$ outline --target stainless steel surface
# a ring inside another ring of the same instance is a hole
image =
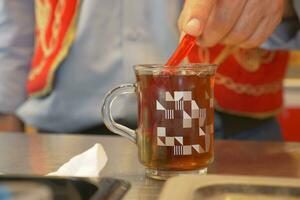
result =
[[[8,174],[34,174],[43,175],[55,170],[72,157],[91,147],[98,142],[102,144],[108,156],[108,163],[100,175],[122,178],[131,182],[132,188],[124,199],[157,199],[164,182],[152,180],[145,178],[143,166],[138,162],[137,155],[137,147],[129,141],[123,138],[115,136],[102,136],[58,135],[48,135],[44,134],[36,135],[29,135],[9,133],[10,134],[0,134],[0,172]],[[208,170],[208,173],[213,174],[255,175],[270,176],[293,177],[300,177],[300,143],[294,143],[250,142],[226,141],[217,141],[215,145],[215,161]]]
[[[235,176],[213,175],[201,176],[189,175],[187,176],[176,177],[168,180],[160,196],[160,200],[186,199],[197,200],[205,199],[206,200],[248,200],[252,199],[259,200],[293,200],[300,199],[300,178],[286,178],[264,177]],[[180,188],[180,190],[174,190],[174,188]]]

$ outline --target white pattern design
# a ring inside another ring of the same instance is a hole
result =
[[[192,128],[192,120],[198,120],[199,130],[199,137],[205,137],[205,143],[203,148],[200,144],[194,144],[184,145],[184,136],[168,136],[167,133],[166,127],[157,127],[157,146],[172,147],[173,149],[173,155],[192,155],[193,152],[201,154],[209,151],[210,147],[210,135],[213,131],[213,125],[205,125],[207,114],[206,108],[200,108],[196,101],[192,99],[192,91],[174,91],[174,98],[168,90],[164,95],[165,99],[164,100],[169,103],[167,107],[165,107],[157,99],[156,104],[156,110],[164,112],[164,118],[170,120],[175,119],[175,113],[181,113],[182,119],[182,128],[187,129]],[[213,98],[209,96],[207,92],[205,92],[205,99],[208,103],[209,107],[213,107]],[[191,115],[185,111],[185,102],[190,103],[190,111]],[[174,104],[173,109],[167,109],[171,102],[175,103]]]

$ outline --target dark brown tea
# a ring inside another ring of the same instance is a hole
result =
[[[157,75],[153,74],[137,74],[137,81],[139,105],[138,128],[137,132],[138,136],[139,156],[140,161],[147,167],[151,169],[166,170],[193,170],[205,168],[213,161],[213,135],[214,131],[213,86],[214,76],[207,73],[205,74],[201,73],[197,74],[183,73],[167,75],[159,74]]]

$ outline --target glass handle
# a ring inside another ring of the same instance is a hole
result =
[[[135,131],[127,127],[117,123],[114,120],[111,113],[112,105],[114,101],[119,95],[126,94],[135,93],[136,89],[136,85],[134,84],[124,84],[117,87],[112,90],[106,95],[103,103],[101,112],[103,120],[104,123],[109,130],[115,133],[127,138],[133,142],[136,143],[136,135]]]

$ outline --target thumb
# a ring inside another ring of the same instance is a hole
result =
[[[183,15],[185,19],[182,25],[182,30],[186,33],[190,35],[195,36],[197,37],[201,35],[211,13],[213,9],[216,4],[216,0],[186,0],[184,8],[181,14],[182,15]]]

